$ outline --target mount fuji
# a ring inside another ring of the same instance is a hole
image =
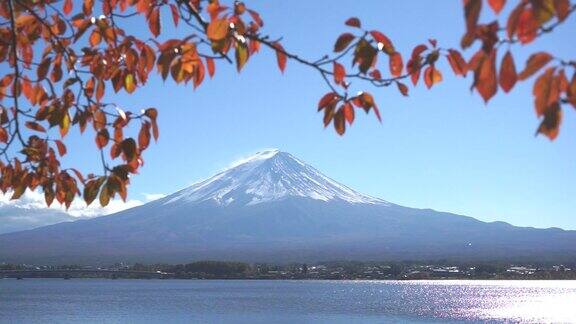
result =
[[[343,259],[354,260],[435,260],[439,259],[479,261],[495,260],[552,262],[573,261],[576,257],[576,231],[567,231],[555,228],[545,229],[518,227],[502,222],[487,223],[468,217],[426,209],[417,209],[400,206],[381,199],[362,194],[325,176],[319,171],[288,153],[276,150],[268,150],[252,156],[209,178],[161,199],[107,216],[52,225],[30,230],[0,235],[0,262],[91,263],[127,261],[132,262],[186,262],[191,260],[208,259],[268,262],[299,262]]]

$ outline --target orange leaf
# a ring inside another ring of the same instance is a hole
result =
[[[355,37],[353,34],[349,33],[342,33],[338,38],[334,46],[334,52],[340,52],[347,48],[352,41]]]
[[[89,39],[90,45],[93,47],[95,47],[100,44],[101,40],[101,35],[99,31],[99,30],[96,29],[92,31],[92,32]]]
[[[284,49],[280,43],[274,43],[275,53],[276,51],[277,63],[279,68],[281,72],[284,72],[286,65],[287,61],[287,57],[284,52]]]
[[[26,127],[32,130],[34,130],[40,132],[46,132],[46,129],[42,126],[39,124],[35,122],[29,121],[28,120],[25,124]]]
[[[397,52],[394,52],[389,58],[389,66],[391,74],[395,77],[397,77],[401,76],[403,69],[403,63],[401,55]]]
[[[320,100],[318,104],[318,111],[319,111],[333,104],[334,104],[340,100],[340,97],[334,92],[330,92],[326,94],[320,99]]]
[[[504,6],[506,1],[504,0],[488,0],[488,3],[494,12],[497,14],[501,11]]]
[[[503,58],[500,66],[499,79],[499,83],[501,88],[507,93],[512,89],[515,84],[517,80],[517,75],[514,60],[509,50]]]
[[[346,74],[345,69],[343,65],[337,62],[334,62],[333,64],[334,82],[337,84],[343,84],[345,75]]]
[[[354,27],[360,28],[361,27],[361,23],[359,19],[355,17],[353,17],[346,20],[345,25],[349,26]]]
[[[207,57],[206,59],[206,63],[208,71],[209,76],[212,78],[215,72],[215,66],[214,59]]]
[[[442,81],[442,76],[439,70],[438,70],[433,66],[428,66],[425,71],[424,74],[424,81],[428,89],[430,89],[433,85]]]
[[[523,71],[519,74],[518,79],[523,80],[527,79],[543,67],[552,60],[552,56],[545,52],[539,52],[530,56]]]
[[[207,34],[208,38],[214,41],[222,40],[223,39],[227,36],[228,30],[228,23],[227,19],[218,19],[211,21],[207,28]]]
[[[62,141],[58,140],[55,140],[56,145],[60,156],[64,156],[67,152],[66,146],[64,145]]]

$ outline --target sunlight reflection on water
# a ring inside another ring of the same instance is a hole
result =
[[[576,281],[343,281],[193,280],[89,280],[28,279],[21,281],[0,279],[0,322],[18,323],[71,322],[123,323],[127,322],[150,323],[162,322],[173,323],[205,322],[212,323],[280,323],[311,322],[334,323],[430,322],[441,323],[468,321],[475,322],[499,322],[576,323]]]

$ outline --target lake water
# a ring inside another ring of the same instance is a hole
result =
[[[173,323],[209,322],[258,323],[270,322],[289,323],[316,322],[344,323],[421,322],[457,322],[462,321],[485,322],[576,322],[576,281],[311,281],[173,280],[27,279],[23,280],[3,279],[0,283],[0,323],[64,322],[129,323],[158,322]]]

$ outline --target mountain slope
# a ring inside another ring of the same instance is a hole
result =
[[[437,259],[484,260],[504,259],[511,260],[555,261],[572,260],[576,257],[576,232],[557,229],[539,229],[515,227],[501,222],[487,223],[468,217],[433,211],[408,208],[364,195],[336,182],[286,152],[267,151],[258,154],[210,178],[159,200],[111,215],[92,219],[54,225],[28,231],[0,235],[0,261],[55,262],[73,262],[88,263],[118,261],[183,262],[195,259],[219,259],[272,262],[346,259],[367,260],[414,260]]]

